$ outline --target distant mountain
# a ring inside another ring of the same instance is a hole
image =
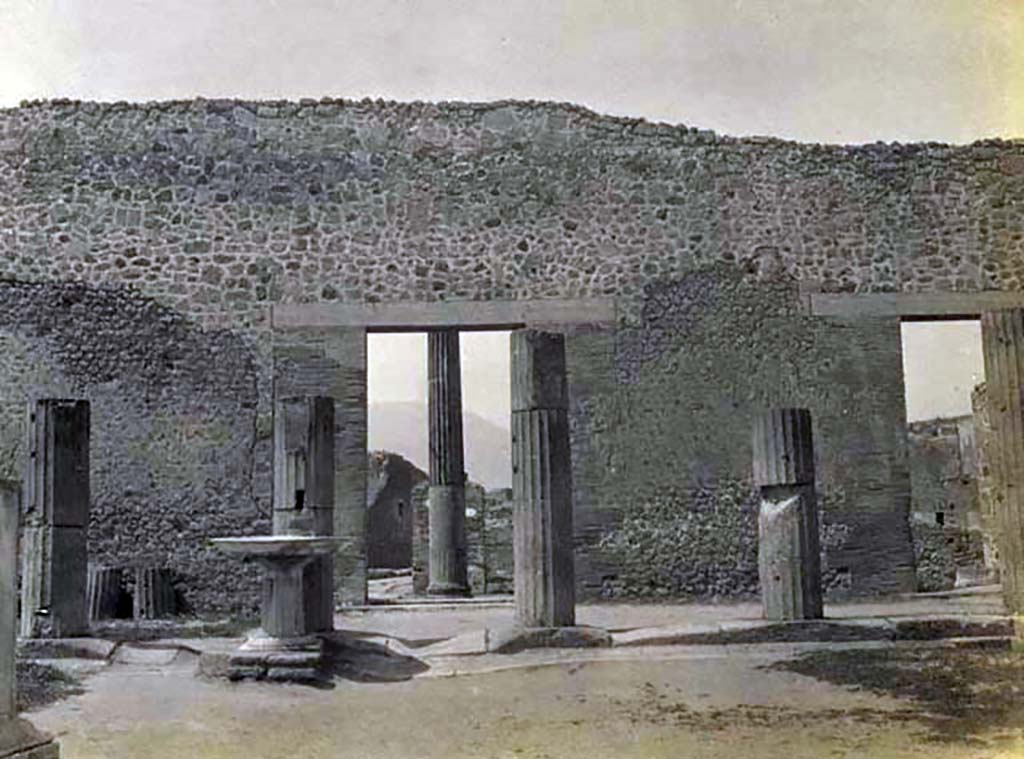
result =
[[[370,404],[368,450],[385,450],[399,453],[425,471],[428,469],[428,432],[426,403],[412,402],[385,402]],[[474,413],[463,411],[465,459],[470,480],[481,484],[488,488],[511,488],[510,431]]]

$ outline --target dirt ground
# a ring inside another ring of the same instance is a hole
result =
[[[258,683],[234,684],[195,677],[195,657],[180,653],[170,661],[116,664],[84,680],[85,692],[28,713],[35,725],[58,734],[65,759],[199,757],[214,759],[259,759],[264,757],[353,758],[511,757],[541,759],[596,757],[620,758],[853,757],[981,759],[1024,756],[1024,656],[1007,652],[924,648],[912,645],[812,652],[790,657],[779,647],[748,646],[706,655],[687,646],[636,651],[634,660],[593,658],[454,677],[418,677],[395,682],[358,682],[342,679],[330,690]]]

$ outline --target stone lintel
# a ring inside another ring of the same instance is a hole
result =
[[[272,307],[272,326],[278,330],[313,328],[364,328],[370,331],[400,332],[447,328],[457,328],[461,330],[482,330],[513,329],[542,324],[614,324],[616,320],[615,301],[611,299],[542,299],[471,301],[404,302],[355,304],[279,304]]]
[[[1024,292],[980,291],[976,292],[891,293],[809,293],[811,313],[816,316],[825,316],[845,318],[895,317],[911,320],[977,319],[986,311],[1024,307]]]

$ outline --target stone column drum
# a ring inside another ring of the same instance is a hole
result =
[[[89,452],[90,436],[90,405],[85,400],[42,399],[28,404],[28,460],[26,469],[23,544],[21,626],[21,637],[64,637],[85,634],[88,629],[87,600],[87,551],[86,538],[90,497]]]
[[[275,535],[306,535],[329,536],[334,535],[335,448],[334,444],[335,404],[332,398],[321,396],[299,396],[279,399],[275,404],[274,441],[273,531]],[[306,563],[301,571],[301,581],[306,619],[305,628],[310,632],[325,632],[333,629],[334,596],[334,561],[331,555],[321,555]],[[270,587],[263,608],[268,608]],[[268,577],[267,584],[276,581]]]
[[[1024,614],[1024,309],[1008,309],[982,314],[981,325],[991,443],[987,451],[997,481],[992,503],[1004,599],[1008,609],[1015,614]]]
[[[760,487],[761,499],[759,518],[759,573],[764,616],[771,620],[820,619],[823,614],[817,508],[815,488],[814,454],[810,411],[805,409],[783,408],[766,411],[755,419],[753,434],[753,464],[755,484]]]
[[[575,590],[571,470],[568,422],[568,397],[564,335],[520,329],[511,334],[511,411],[512,433],[514,584],[516,622],[525,628],[574,626]]]
[[[16,704],[16,598],[20,487],[20,483],[0,480],[0,756],[10,759],[54,759],[59,757],[59,746],[49,736],[39,732],[29,722],[18,718]]]
[[[459,337],[457,329],[428,331],[429,460],[429,483],[428,500],[429,522],[428,595],[469,596],[468,568],[465,527],[465,489]]]

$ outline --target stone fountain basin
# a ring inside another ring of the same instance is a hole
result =
[[[304,536],[272,535],[270,536],[256,536],[217,538],[211,539],[211,543],[220,550],[228,554],[259,557],[312,556],[327,554],[333,551],[342,540],[341,538],[324,536]]]

